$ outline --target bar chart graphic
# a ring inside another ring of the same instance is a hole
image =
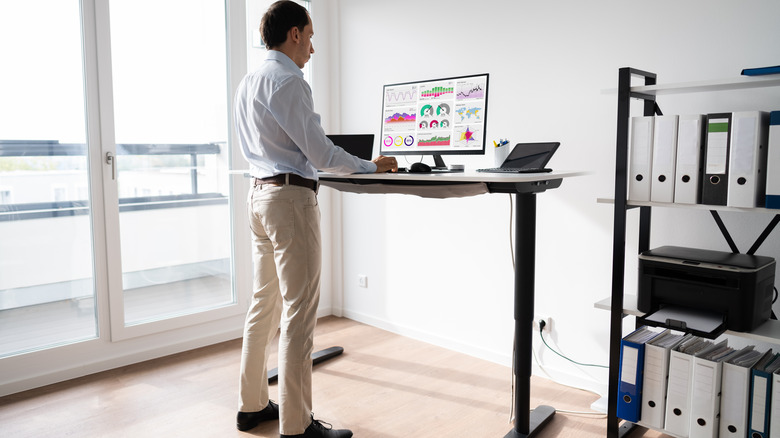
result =
[[[446,146],[450,145],[451,136],[447,135],[448,136],[434,136],[426,138],[420,138],[418,142],[418,146],[422,147],[427,146]]]
[[[453,94],[455,90],[454,87],[448,86],[436,86],[421,90],[421,98],[437,98],[448,95]]]

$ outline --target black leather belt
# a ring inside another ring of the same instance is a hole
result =
[[[307,188],[313,190],[316,194],[319,185],[318,181],[307,179],[295,174],[290,173],[288,174],[279,174],[271,177],[263,178],[253,178],[254,182],[254,186],[265,184],[269,184],[281,186],[288,184]]]

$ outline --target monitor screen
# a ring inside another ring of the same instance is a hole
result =
[[[381,155],[406,155],[485,154],[485,148],[489,74],[473,75],[385,85],[384,88],[380,150]]]

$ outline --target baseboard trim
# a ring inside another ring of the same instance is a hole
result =
[[[90,362],[75,363],[40,374],[20,377],[20,379],[0,384],[0,397],[50,385],[138,363],[188,351],[236,339],[242,336],[243,329],[232,329],[202,337],[187,340],[173,344],[163,345],[143,351],[134,351],[124,354],[102,358]]]

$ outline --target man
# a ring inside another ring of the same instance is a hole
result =
[[[313,418],[311,384],[313,337],[320,290],[321,257],[320,216],[317,200],[317,169],[344,174],[397,171],[396,159],[381,156],[372,161],[362,160],[347,153],[328,140],[320,124],[320,116],[314,112],[311,90],[303,78],[301,70],[314,52],[312,44],[313,27],[306,9],[291,1],[278,1],[271,6],[261,20],[261,36],[268,50],[267,59],[258,71],[248,74],[238,87],[235,105],[235,122],[242,153],[249,163],[253,181],[248,197],[249,222],[252,233],[254,273],[253,300],[246,318],[243,341],[237,424],[238,430],[249,430],[264,421],[279,419],[281,437],[316,437],[347,438],[353,436],[350,430],[333,430]],[[266,365],[269,343],[274,337],[281,318],[281,332],[279,342],[279,405],[269,400]]]

